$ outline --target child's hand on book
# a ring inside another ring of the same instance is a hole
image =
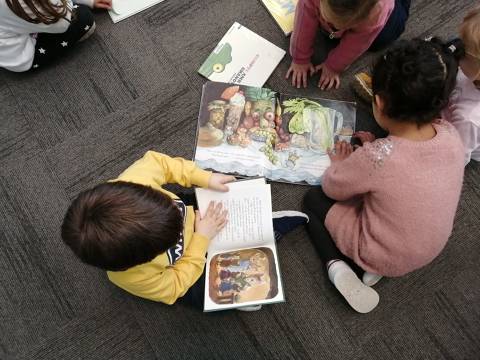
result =
[[[288,70],[285,78],[288,79],[291,74],[292,78],[291,80],[292,86],[299,88],[302,86],[305,88],[307,87],[307,81],[308,75],[312,76],[315,72],[315,70],[312,63],[304,64],[297,64],[292,62]]]
[[[209,189],[217,191],[225,192],[229,191],[229,189],[225,184],[232,182],[236,180],[234,176],[217,173],[213,173],[209,180],[208,187]]]
[[[340,85],[340,74],[332,70],[325,65],[325,63],[316,66],[315,69],[316,72],[320,72],[320,79],[318,85],[321,89],[322,90],[329,90],[333,88],[338,89]]]
[[[216,203],[211,201],[203,217],[201,217],[200,211],[196,210],[195,225],[195,232],[196,232],[206,237],[210,240],[214,238],[227,223],[227,215],[228,213],[226,209],[223,209],[223,206],[221,202]]]
[[[108,10],[112,8],[112,0],[94,0],[94,8],[106,9]]]
[[[353,134],[353,137],[358,138],[362,144],[362,145],[367,142],[373,142],[375,139],[375,135],[370,132],[364,131],[358,131]]]
[[[344,141],[339,141],[335,143],[335,146],[333,151],[329,149],[327,151],[329,157],[332,163],[334,163],[342,161],[348,157],[353,151],[353,148],[351,144]]]

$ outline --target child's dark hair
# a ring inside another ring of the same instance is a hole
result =
[[[339,17],[343,19],[347,19],[351,21],[355,21],[361,19],[366,18],[378,2],[378,0],[327,0],[328,5],[331,10]]]
[[[448,104],[449,96],[455,85],[459,59],[464,56],[464,48],[461,40],[456,39],[446,43],[437,38],[425,39],[401,40],[379,57],[374,67],[372,79],[373,94],[380,96],[384,102],[383,112],[390,118],[400,121],[414,121],[419,125],[428,123],[435,119],[443,108]]]
[[[170,197],[150,187],[132,183],[119,181],[99,185],[89,190],[82,192],[71,204],[65,216],[61,230],[63,240],[83,262],[109,271],[121,271],[140,264],[150,261],[158,255],[164,252],[178,241],[183,227],[183,219],[180,211]]]
[[[58,4],[54,4],[49,0],[6,0],[6,2],[11,11],[24,20],[28,22],[37,24],[41,23],[48,24],[52,24],[57,22],[61,19],[66,17],[67,13],[70,11],[67,0],[59,0]]]

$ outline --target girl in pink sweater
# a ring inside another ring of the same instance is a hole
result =
[[[401,276],[430,263],[443,249],[451,233],[463,179],[463,148],[458,133],[452,125],[438,118],[440,111],[446,104],[454,86],[458,63],[455,56],[448,47],[434,40],[430,41],[416,40],[402,41],[380,57],[373,70],[373,113],[378,124],[389,133],[388,137],[375,140],[374,135],[363,131],[356,134],[363,145],[353,152],[352,145],[343,142],[335,144],[335,151],[330,154],[332,164],[325,173],[321,187],[310,190],[305,197],[304,204],[310,219],[308,226],[309,235],[328,271],[329,278],[354,309],[362,313],[370,312],[378,303],[380,296],[370,287],[383,276]],[[366,271],[361,281],[349,265]]]
[[[327,89],[338,88],[340,84],[340,74],[367,50],[375,51],[385,47],[396,39],[403,33],[409,14],[410,0],[299,0],[297,4],[294,29],[291,37],[290,48],[292,63],[285,78],[292,76],[292,85],[298,88],[307,86],[307,76],[320,71],[320,79],[318,85],[322,90]],[[324,62],[314,67],[311,59],[314,52],[314,45],[318,27],[337,45],[334,49],[330,51]]]

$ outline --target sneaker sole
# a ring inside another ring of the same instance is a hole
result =
[[[247,312],[252,312],[256,311],[261,310],[262,306],[263,305],[258,305],[256,306],[249,306],[238,308],[235,310]]]
[[[360,313],[367,313],[373,310],[379,304],[379,295],[375,290],[363,284],[361,280],[352,272],[344,272],[338,274],[335,278],[334,284],[338,290],[354,310]]]
[[[307,219],[307,223],[309,221],[309,217],[305,214],[301,212],[297,211],[289,210],[285,210],[287,211],[280,211],[272,212],[272,218],[291,217],[302,217],[306,219]]]

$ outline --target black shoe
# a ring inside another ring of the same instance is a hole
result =
[[[278,211],[272,213],[274,233],[276,241],[279,241],[282,237],[296,228],[301,225],[308,223],[309,219],[308,215],[304,213],[297,211]]]

